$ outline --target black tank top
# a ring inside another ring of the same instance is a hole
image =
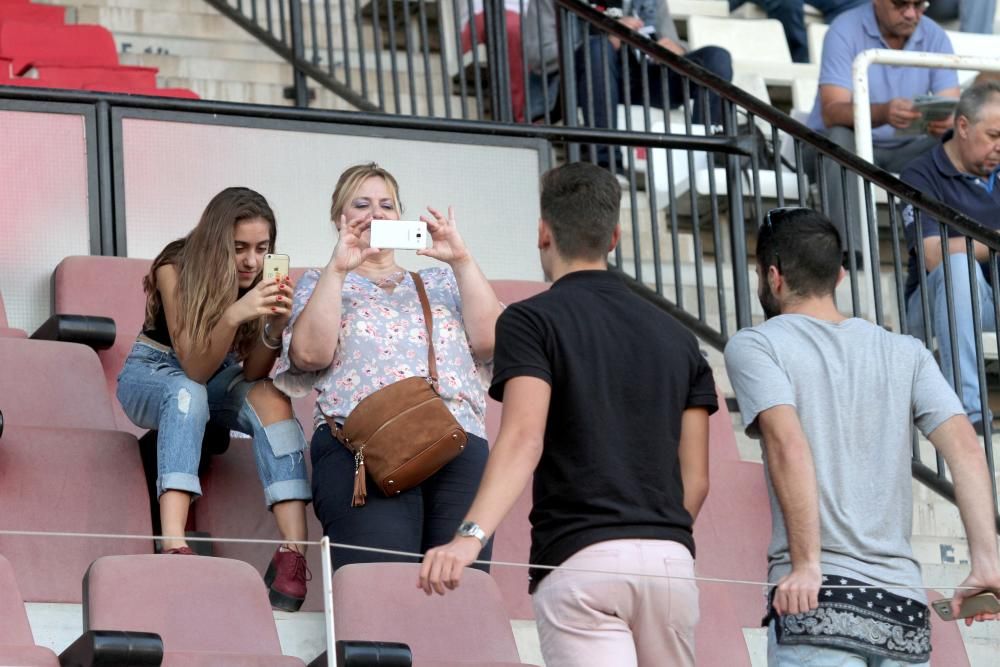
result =
[[[161,305],[155,314],[154,325],[151,329],[143,329],[142,334],[154,341],[173,349],[172,341],[165,317],[165,313]],[[249,290],[247,289],[239,289],[237,299],[242,298]]]

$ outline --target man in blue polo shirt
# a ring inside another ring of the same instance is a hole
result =
[[[833,22],[824,40],[818,92],[807,124],[847,150],[855,151],[852,63],[858,54],[869,49],[891,49],[922,52],[953,53],[951,43],[942,29],[923,14],[928,3],[923,0],[872,0],[871,4],[860,6],[844,13]],[[903,134],[921,116],[913,107],[913,97],[928,94],[957,97],[960,91],[954,70],[874,65],[869,69],[869,86],[874,164],[896,173],[915,157],[929,150],[951,125],[951,119],[932,123],[928,128],[929,134]],[[846,244],[845,206],[840,167],[826,161],[823,174],[830,203],[829,214]],[[855,178],[848,179],[846,219],[851,221],[857,248],[860,241],[860,208]]]
[[[1000,230],[1000,82],[987,80],[968,89],[961,97],[956,112],[955,128],[944,136],[944,141],[906,167],[900,178],[917,189],[954,208],[987,227]],[[922,215],[918,227],[912,206],[906,206],[903,213],[910,250],[909,268],[906,289],[909,332],[919,337],[924,337],[919,268],[915,245],[918,238],[922,240],[932,326],[938,341],[944,375],[955,386],[952,370],[954,353],[958,354],[962,403],[974,424],[980,426],[983,418],[976,358],[972,303],[972,282],[969,277],[965,238],[949,228],[949,261],[956,328],[957,352],[953,352],[948,334],[948,312],[946,304],[942,247],[938,221]],[[994,329],[994,299],[990,280],[989,253],[987,247],[975,241],[974,248],[978,263],[973,279],[977,285],[983,328]]]

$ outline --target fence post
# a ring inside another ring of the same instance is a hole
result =
[[[301,0],[289,0],[289,16],[292,40],[292,47],[294,59],[293,66],[293,89],[295,106],[303,108],[308,107],[309,101],[307,78],[296,63],[305,59],[305,49],[303,33],[303,22]]]
[[[740,155],[730,153],[726,158],[726,174],[729,198],[734,297],[737,330],[751,325],[750,296],[748,272],[746,235],[740,164]],[[731,101],[723,99],[723,119],[725,135],[733,137],[739,135],[736,108]]]

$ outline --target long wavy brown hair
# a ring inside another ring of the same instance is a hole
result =
[[[244,187],[229,187],[217,194],[206,207],[196,227],[185,237],[169,243],[153,262],[150,272],[143,278],[143,286],[147,297],[144,329],[154,328],[157,315],[162,310],[162,301],[157,285],[156,272],[161,266],[173,264],[178,274],[176,297],[178,308],[178,332],[193,343],[195,350],[207,350],[211,333],[225,311],[239,296],[234,235],[235,225],[243,220],[264,219],[269,225],[269,252],[274,252],[276,241],[276,225],[274,213],[264,197],[255,191]],[[242,360],[249,354],[261,333],[263,321],[258,319],[241,324],[235,335],[232,348]],[[257,275],[251,288],[261,280],[262,274]]]
[[[402,214],[402,205],[400,201],[398,183],[391,173],[379,166],[374,161],[370,163],[355,165],[346,169],[340,176],[334,190],[331,200],[331,220],[336,224],[349,199],[354,195],[363,182],[372,177],[379,177],[383,179],[392,197],[397,214]]]

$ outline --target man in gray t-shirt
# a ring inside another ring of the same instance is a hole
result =
[[[822,645],[822,649],[920,662],[929,650],[929,623],[919,566],[911,551],[911,425],[915,425],[944,456],[952,473],[970,547],[972,572],[964,585],[1000,592],[1000,568],[994,532],[991,489],[982,449],[958,399],[941,374],[931,354],[915,338],[893,334],[865,320],[844,318],[835,305],[834,290],[843,276],[839,235],[830,221],[809,209],[774,209],[759,232],[757,252],[760,299],[768,319],[764,324],[738,332],[725,349],[726,365],[749,436],[761,439],[774,525],[768,555],[770,583],[775,584],[769,639],[770,664],[796,664],[802,644]],[[859,630],[842,635],[810,632],[810,628],[828,625]],[[822,588],[853,583],[857,589]],[[877,632],[888,624],[898,635]],[[965,597],[975,591],[959,591],[955,597]]]

